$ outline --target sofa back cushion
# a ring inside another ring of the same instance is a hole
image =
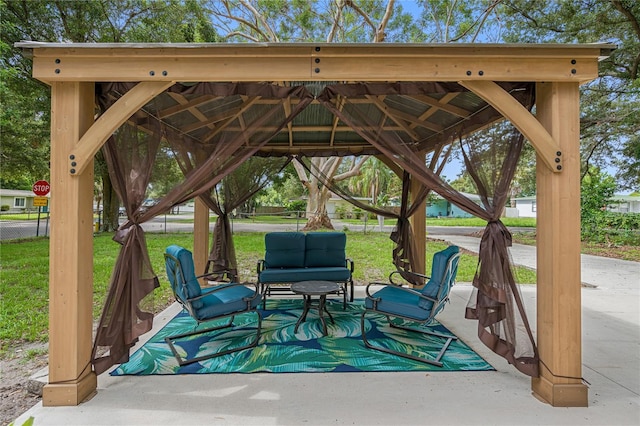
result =
[[[265,268],[300,268],[304,267],[305,257],[305,234],[298,232],[273,232],[265,234]]]
[[[346,267],[346,256],[345,252],[346,240],[346,234],[339,232],[313,232],[306,235],[305,267]]]

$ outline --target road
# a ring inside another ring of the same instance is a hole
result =
[[[37,232],[40,236],[45,236],[49,234],[48,220],[44,218],[40,220],[40,227],[37,231],[37,221],[33,220],[27,221],[16,221],[0,220],[0,240],[5,240],[35,237]],[[142,225],[144,230],[148,232],[193,232],[193,223],[183,221],[193,217],[187,215],[161,215]],[[232,229],[237,232],[261,232],[284,231],[296,231],[302,229],[305,222],[302,218],[298,223],[284,224],[278,224],[232,221]],[[375,221],[357,224],[342,222],[338,220],[332,220],[336,230],[342,230],[347,229],[357,232],[379,232],[383,231],[389,233],[393,230],[393,225],[385,225],[382,230]],[[483,227],[428,226],[426,232],[430,235],[470,235],[483,229]],[[533,228],[510,228],[512,232],[522,232],[531,231]],[[213,228],[213,220],[210,227]]]

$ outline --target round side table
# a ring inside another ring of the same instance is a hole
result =
[[[323,336],[328,335],[327,326],[322,313],[326,312],[333,323],[335,323],[331,314],[326,308],[326,295],[339,292],[340,287],[337,283],[328,281],[311,281],[303,281],[295,283],[291,285],[291,292],[304,296],[304,308],[302,313],[295,326],[294,333],[296,333],[300,324],[306,320],[309,309],[314,308],[318,308],[318,315],[323,328]],[[319,299],[313,301],[312,296],[319,296]]]

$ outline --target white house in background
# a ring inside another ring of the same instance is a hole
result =
[[[536,200],[536,196],[530,196],[524,197],[514,198],[515,203],[515,207],[518,213],[518,217],[536,217],[537,207]]]
[[[629,195],[615,194],[612,198],[611,202],[605,207],[609,211],[621,213],[640,213],[640,195]],[[516,208],[518,212],[519,217],[536,217],[536,196],[532,196],[528,197],[514,198]]]
[[[607,206],[608,211],[623,213],[640,213],[640,195],[627,195],[615,194],[612,200]]]
[[[27,211],[33,211],[38,209],[33,205],[36,195],[30,190],[22,190],[4,189],[0,188],[0,206],[4,206],[5,210],[7,205],[9,209],[4,212],[13,213],[21,213]],[[46,198],[50,198],[48,194]],[[45,207],[44,211],[46,211]]]

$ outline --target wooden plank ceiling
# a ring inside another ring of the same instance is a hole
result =
[[[378,155],[378,151],[357,132],[327,109],[318,99],[314,99],[307,107],[282,129],[278,130],[279,119],[288,115],[300,100],[292,97],[284,100],[255,96],[238,95],[222,96],[207,94],[166,91],[157,97],[132,117],[133,123],[140,124],[148,114],[155,116],[175,131],[187,135],[196,143],[207,144],[234,137],[246,131],[248,126],[272,108],[282,109],[274,116],[278,118],[259,127],[257,133],[270,134],[277,132],[257,154],[265,156],[278,156],[294,154],[312,156]],[[364,131],[386,133],[419,151],[430,152],[451,142],[461,135],[465,135],[502,118],[495,110],[473,93],[461,87],[457,91],[407,94],[359,94],[350,97],[339,95],[330,100],[336,108],[352,116],[365,117],[370,124]],[[317,97],[327,85],[339,85],[334,82],[280,82],[279,85],[304,86]],[[120,93],[111,96],[119,97]]]

